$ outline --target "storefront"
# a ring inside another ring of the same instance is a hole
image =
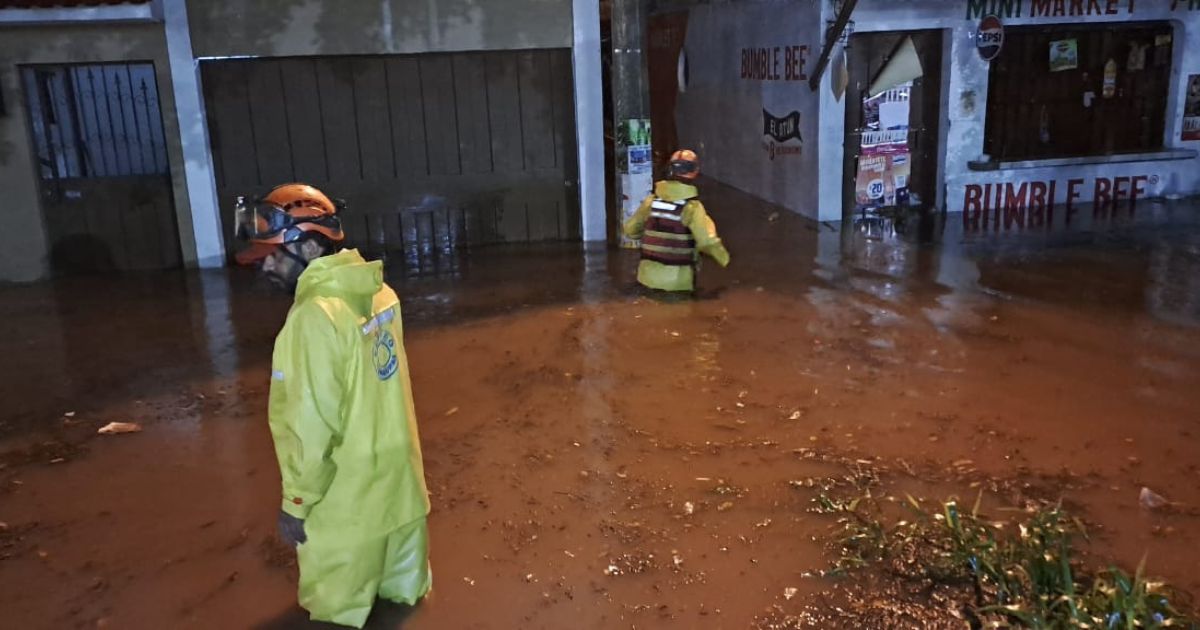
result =
[[[689,6],[663,4],[651,23],[651,69],[681,65],[673,116],[656,109],[656,139],[672,137],[703,152],[708,175],[817,220],[837,220],[859,213],[907,207],[962,213],[965,226],[1029,228],[1064,219],[1077,207],[1094,202],[1098,208],[1136,203],[1138,199],[1200,194],[1200,0],[860,0],[852,11],[848,32],[832,47],[829,65],[814,82],[827,30],[837,16],[842,2],[795,0]],[[655,33],[685,33],[677,54],[668,46],[655,46]]]

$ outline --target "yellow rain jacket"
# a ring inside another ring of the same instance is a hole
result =
[[[381,262],[367,262],[353,249],[314,260],[299,278],[295,302],[275,343],[269,404],[270,427],[281,472],[284,511],[305,521],[306,542],[297,547],[300,569],[299,602],[316,619],[362,628],[377,596],[412,605],[430,589],[426,519],[429,506],[402,331],[400,305],[396,293],[384,284]]]
[[[666,291],[694,291],[696,265],[700,253],[706,254],[723,267],[728,265],[730,256],[717,234],[715,225],[698,199],[696,186],[677,181],[668,180],[656,182],[654,193],[645,199],[635,214],[623,224],[623,231],[628,238],[642,239],[642,257],[638,270],[638,281],[646,287]],[[663,219],[657,229],[647,228],[647,223],[653,219]],[[660,211],[655,207],[656,203],[666,206],[675,206],[675,211]],[[680,225],[683,229],[672,231],[670,225]]]

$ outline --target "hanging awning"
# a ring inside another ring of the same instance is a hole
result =
[[[909,82],[923,75],[923,71],[915,45],[911,37],[905,37],[895,52],[873,80],[868,91],[868,98],[872,98],[891,89]]]

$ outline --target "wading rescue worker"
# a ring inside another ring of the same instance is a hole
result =
[[[277,286],[295,288],[295,301],[275,342],[269,397],[269,421],[282,479],[282,506],[277,521],[282,538],[296,546],[300,571],[298,599],[313,619],[362,628],[377,597],[412,606],[431,589],[426,518],[429,506],[402,332],[398,295],[384,283],[381,262],[366,262],[355,249],[327,255],[344,238],[338,206],[313,186],[288,183],[249,206],[239,200],[236,221],[238,236],[254,244],[237,258],[243,265],[261,261],[263,271]]]
[[[641,240],[641,257],[637,278],[642,285],[652,289],[674,292],[692,292],[695,288],[695,279],[700,253],[706,254],[723,267],[728,265],[730,257],[717,234],[716,227],[700,201],[694,183],[700,172],[698,156],[691,150],[681,150],[674,153],[670,159],[667,179],[656,183],[654,193],[645,199],[635,214],[623,224],[623,231],[627,237]]]

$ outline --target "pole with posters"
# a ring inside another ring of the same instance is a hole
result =
[[[646,59],[643,48],[648,20],[648,6],[644,0],[613,0],[611,16],[612,45],[613,49],[611,79],[613,106],[617,176],[615,183],[619,224],[633,214],[642,199],[651,192],[652,184],[648,85]],[[622,236],[620,242],[622,247],[637,247],[638,243]]]

